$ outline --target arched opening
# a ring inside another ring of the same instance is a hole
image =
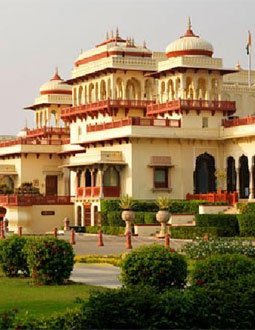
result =
[[[87,93],[87,86],[84,86],[84,103],[85,105],[88,101],[87,96],[88,98]]]
[[[111,83],[110,77],[107,82],[108,97],[109,98],[111,99],[112,98]]]
[[[77,187],[81,187],[82,183],[81,182],[82,174],[82,170],[78,170],[77,175],[76,173],[77,177]]]
[[[211,99],[214,100],[218,100],[218,96],[219,92],[218,90],[219,86],[219,83],[217,79],[212,79],[211,86]]]
[[[1,180],[0,183],[1,189],[7,190],[6,191],[5,193],[10,193],[14,191],[14,181],[12,177],[8,176],[4,176]]]
[[[198,87],[197,92],[199,100],[200,99],[205,99],[206,97],[206,80],[203,78],[199,78],[198,81]]]
[[[39,117],[39,127],[42,127],[43,125],[43,114],[44,113],[40,112]]]
[[[191,77],[187,77],[186,80],[186,95],[187,99],[193,99],[194,97],[194,91],[193,82]]]
[[[98,224],[99,221],[98,220],[98,206],[96,205],[94,205],[94,210],[93,208],[94,214],[94,226],[98,226],[99,222]]]
[[[82,103],[82,98],[83,90],[82,86],[80,86],[78,92],[78,105],[81,105]]]
[[[167,88],[168,94],[168,99],[171,100],[169,101],[174,100],[175,95],[174,88],[174,84],[172,80],[170,79],[168,82]]]
[[[52,110],[50,113],[50,118],[49,123],[51,127],[57,126],[57,115],[55,110]]]
[[[145,98],[148,100],[153,100],[153,84],[151,80],[149,79],[148,78],[145,82]]]
[[[82,226],[82,207],[81,206],[77,206],[77,226]]]
[[[124,98],[123,91],[124,85],[123,80],[119,77],[118,79],[117,77],[116,84],[116,98],[122,100]]]
[[[104,80],[103,79],[100,83],[100,100],[106,100],[106,84]]]
[[[91,83],[89,86],[89,103],[92,103],[94,100],[94,84]]]
[[[92,182],[91,171],[88,169],[86,169],[85,174],[85,187],[90,187],[92,186]]]
[[[95,88],[95,95],[94,100],[97,102],[98,101],[99,93],[98,83],[96,83]]]
[[[235,163],[235,159],[231,156],[227,158],[227,191],[228,193],[237,191],[236,190],[236,175]]]
[[[215,171],[215,161],[213,156],[207,153],[206,153],[199,155],[196,160],[196,168],[194,174],[194,179],[195,193],[198,194],[204,194],[212,192],[215,192],[216,188]]]
[[[103,186],[106,187],[119,187],[120,182],[119,173],[114,167],[110,167],[104,172],[103,179]]]
[[[239,167],[240,165],[239,173],[240,191],[240,198],[244,198],[245,199],[249,197],[249,184],[250,176],[248,164],[248,157],[244,155],[242,155],[239,160]]]
[[[176,93],[175,91],[176,98],[180,98],[181,97],[180,92],[180,88],[181,82],[180,78],[177,78],[175,84]]]
[[[128,80],[126,86],[126,98],[129,100],[137,100],[141,99],[141,85],[139,81],[135,78],[132,78]]]
[[[160,99],[161,97],[161,102],[162,104],[165,100],[165,88],[166,90],[165,86],[165,82],[163,82],[165,81],[161,82],[161,92]]]

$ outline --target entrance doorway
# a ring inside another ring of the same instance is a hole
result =
[[[54,175],[47,175],[46,178],[46,195],[57,195],[58,193],[58,176]]]
[[[196,168],[194,174],[194,188],[196,194],[204,194],[212,192],[215,192],[216,188],[215,171],[215,162],[214,157],[207,153],[206,153],[199,155],[196,160]]]
[[[84,205],[84,225],[87,226],[91,226],[91,204],[89,203],[85,204]]]
[[[234,158],[230,156],[227,160],[227,191],[228,193],[235,192],[236,190],[236,173],[235,164],[235,160]]]
[[[240,170],[239,174],[240,186],[240,198],[244,198],[245,199],[249,197],[249,183],[250,177],[248,163],[248,159],[245,155],[241,156],[239,161],[240,163]]]

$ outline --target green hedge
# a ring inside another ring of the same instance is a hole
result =
[[[217,227],[218,231],[218,235],[222,237],[228,237],[235,236],[239,235],[239,228],[237,218],[238,217],[234,214],[197,214],[195,217],[195,221],[197,226],[200,227]]]
[[[250,203],[251,202],[247,203],[237,203],[237,207],[238,211],[242,214],[255,214],[255,203]]]
[[[181,239],[194,239],[198,237],[202,237],[206,234],[210,235],[208,236],[218,237],[218,228],[216,227],[190,227],[185,226],[181,227],[171,227],[170,229],[170,233],[172,238]]]
[[[125,227],[111,226],[87,226],[86,229],[86,233],[95,234],[97,234],[99,229],[101,229],[103,232],[103,234],[112,235],[117,235],[124,234],[125,230]]]
[[[255,213],[251,214],[251,213],[249,214],[238,214],[237,216],[239,227],[240,232],[240,236],[255,236]]]

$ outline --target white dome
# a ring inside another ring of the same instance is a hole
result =
[[[166,53],[168,57],[174,57],[186,55],[211,56],[212,56],[214,50],[212,44],[196,35],[192,31],[190,23],[189,24],[188,28],[184,36],[181,37],[168,45],[166,49]]]
[[[59,76],[57,72],[56,72],[52,79],[50,81],[43,84],[40,89],[40,93],[41,95],[46,94],[71,94],[72,92],[72,88],[70,85],[63,83],[63,79]]]

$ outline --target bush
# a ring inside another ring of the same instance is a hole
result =
[[[135,218],[133,223],[136,224],[144,224],[144,220],[145,212],[135,212]]]
[[[122,211],[112,211],[107,213],[107,218],[109,226],[115,226],[122,227],[120,226],[124,227],[125,226],[125,222],[122,220],[121,215]]]
[[[255,214],[255,203],[254,203],[248,202],[250,203],[237,203],[237,207],[238,211],[242,214]]]
[[[62,284],[65,280],[69,279],[74,263],[74,256],[73,249],[70,243],[56,238],[37,238],[29,240],[25,246],[24,250],[27,256],[27,260],[30,273],[30,275],[35,282],[41,284]]]
[[[232,255],[217,255],[211,256],[203,260],[198,261],[195,266],[192,276],[192,280],[194,284],[199,285],[203,284],[212,283],[219,281],[235,280],[248,274],[253,274],[255,270],[255,261],[243,255],[234,254]]]
[[[103,231],[103,234],[110,235],[119,235],[124,234],[125,230],[125,227],[109,226],[88,226],[90,227],[86,227],[86,233],[95,234],[97,234],[100,229]]]
[[[71,229],[69,230],[74,229],[75,232],[80,233],[85,233],[85,227],[83,226],[70,226],[69,228]]]
[[[246,214],[238,214],[237,216],[239,227],[241,237],[242,236],[255,236],[255,213],[250,213]]]
[[[252,258],[255,258],[255,246],[252,245],[252,242],[243,242],[236,239],[219,238],[215,239],[209,239],[209,241],[205,241],[201,239],[184,245],[183,250],[187,256],[193,259],[203,259],[215,254],[238,254],[245,255]]]
[[[218,231],[217,227],[208,227],[182,226],[184,227],[179,226],[177,227],[170,227],[170,234],[172,238],[181,239],[194,239],[198,237],[202,237],[206,235],[204,234],[208,234],[211,238],[211,236],[216,237],[218,236]]]
[[[26,256],[23,251],[23,249],[28,239],[15,235],[7,239],[0,241],[0,262],[2,270],[6,276],[11,277],[18,276],[21,272],[23,276],[28,276],[29,274],[28,266]]]
[[[111,264],[118,267],[121,265],[122,259],[122,255],[86,255],[82,256],[75,256],[75,262],[80,263],[106,263]]]
[[[195,221],[197,226],[200,227],[217,227],[219,236],[226,237],[235,236],[239,234],[239,229],[238,225],[237,216],[233,214],[197,214],[195,217]]]
[[[144,223],[147,224],[158,224],[157,220],[156,219],[156,213],[154,212],[145,212],[144,215]]]
[[[183,256],[176,253],[172,253],[164,247],[159,245],[152,245],[150,246],[144,246],[134,250],[123,260],[122,266],[121,279],[122,283],[128,286],[136,285],[149,286],[153,287],[160,291],[166,290],[172,287],[182,287],[186,284],[187,269],[187,265]]]

